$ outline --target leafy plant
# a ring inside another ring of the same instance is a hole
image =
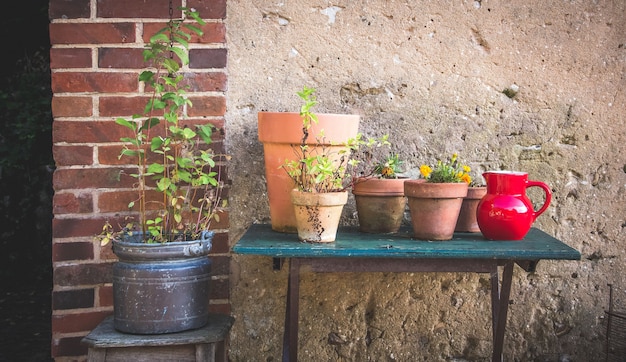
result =
[[[396,179],[401,172],[401,164],[403,163],[400,159],[398,154],[393,153],[388,156],[384,162],[377,164],[374,168],[374,174],[380,178],[389,179]]]
[[[449,160],[443,161],[440,159],[434,167],[427,165],[422,165],[420,168],[420,173],[426,180],[426,182],[435,183],[454,183],[465,182],[470,184],[472,180],[469,174],[471,170],[469,166],[460,164],[458,160],[458,156],[455,152]]]
[[[202,232],[209,229],[213,220],[219,221],[219,210],[226,205],[222,198],[223,182],[221,161],[226,161],[227,156],[215,154],[209,146],[215,129],[213,125],[197,125],[195,130],[182,124],[181,117],[185,107],[192,107],[192,102],[188,99],[183,83],[184,77],[179,72],[182,65],[188,65],[188,42],[194,34],[202,35],[201,29],[183,21],[191,16],[200,26],[205,24],[196,11],[181,7],[184,13],[183,19],[173,19],[152,37],[143,52],[144,61],[150,64],[155,70],[144,70],[138,78],[153,92],[141,114],[133,115],[131,119],[117,118],[116,123],[130,131],[132,136],[120,138],[125,143],[119,157],[132,157],[136,161],[137,173],[130,175],[137,179],[138,197],[128,205],[130,209],[138,207],[140,222],[132,222],[123,227],[121,232],[115,232],[111,224],[106,223],[100,236],[103,245],[129,231],[141,231],[145,242],[166,242],[198,239]],[[157,200],[149,196],[154,189],[160,194]]]
[[[373,138],[365,138],[360,132],[356,137],[348,139],[345,145],[338,152],[332,149],[325,140],[323,130],[316,137],[316,147],[310,147],[307,143],[310,136],[310,129],[313,123],[317,123],[318,119],[316,114],[312,112],[312,108],[317,104],[315,89],[304,86],[302,91],[296,92],[303,102],[300,112],[302,120],[302,138],[301,143],[295,151],[297,155],[296,160],[288,160],[281,166],[295,183],[296,187],[301,191],[322,193],[343,191],[350,187],[354,176],[353,172],[362,160],[358,158],[359,152],[365,148],[379,147],[388,143],[386,135],[379,139]]]

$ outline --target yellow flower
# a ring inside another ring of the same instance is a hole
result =
[[[472,170],[471,169],[469,166],[465,165],[462,166],[464,172],[467,173],[468,173]]]
[[[432,168],[430,166],[426,165],[422,165],[420,168],[420,172],[424,178],[428,178],[432,172]]]
[[[468,184],[470,184],[472,180],[470,175],[467,173],[463,173],[460,177],[460,179]]]

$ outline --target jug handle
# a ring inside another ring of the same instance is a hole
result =
[[[547,209],[550,204],[552,196],[552,193],[549,187],[544,183],[539,181],[535,181],[529,180],[526,185],[526,188],[533,187],[538,187],[542,188],[545,193],[545,199],[544,203],[540,208],[540,209],[534,212],[533,215],[533,221]]]

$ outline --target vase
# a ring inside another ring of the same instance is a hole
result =
[[[404,178],[390,179],[386,179],[374,177],[364,177],[362,178],[357,178],[352,189],[352,193],[354,194],[360,231],[368,233],[393,233],[397,232],[402,224],[406,207],[406,198],[404,195]]]
[[[272,230],[279,232],[293,233],[297,232],[296,220],[290,194],[295,185],[293,181],[282,167],[286,160],[296,160],[298,149],[302,141],[302,119],[299,113],[293,112],[258,112],[258,138],[263,143],[266,181]],[[357,136],[360,117],[356,115],[331,114],[317,113],[318,122],[311,125],[307,142],[311,150],[311,154],[315,154],[316,146],[324,146],[328,152],[337,155],[347,140]],[[323,129],[324,140],[317,140]]]
[[[477,208],[477,219],[480,230],[487,239],[496,240],[519,240],[523,239],[538,216],[542,214],[548,207],[551,201],[551,190],[544,182],[528,180],[528,174],[524,172],[506,171],[490,171],[483,173],[487,186],[487,193],[480,202]],[[539,187],[544,191],[545,195],[544,203],[535,211],[533,205],[526,195],[526,190],[530,187]]]
[[[144,243],[140,233],[125,237],[123,241],[114,241],[112,245],[114,254],[120,259],[112,267],[113,283],[114,317],[114,328],[121,332],[135,334],[160,334],[178,332],[204,327],[207,323],[209,315],[209,300],[211,260],[207,257],[211,248],[212,232],[205,232],[201,240],[163,243]]]
[[[406,180],[404,184],[404,191],[407,198],[410,214],[414,237],[421,240],[450,240],[453,236],[463,199],[467,194],[468,185],[464,182],[456,183],[431,183],[420,180]]]
[[[487,187],[469,187],[467,195],[463,200],[456,226],[455,228],[455,232],[469,232],[476,233],[480,232],[476,216],[478,204],[487,191]]]
[[[348,191],[321,193],[304,192],[293,188],[291,195],[296,222],[298,237],[300,241],[309,242],[325,243],[335,241],[338,227],[344,206],[347,202],[348,196]]]

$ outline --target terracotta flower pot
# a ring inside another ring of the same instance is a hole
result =
[[[455,230],[457,232],[471,232],[476,233],[481,231],[478,225],[476,213],[478,204],[482,198],[487,192],[487,187],[469,187],[467,195],[463,200]]]
[[[264,151],[265,171],[272,229],[278,232],[286,232],[293,233],[297,232],[295,215],[291,201],[290,192],[296,186],[281,166],[288,160],[293,160],[297,158],[296,150],[302,142],[302,120],[298,112],[258,112],[258,138],[263,143]],[[312,150],[318,142],[317,138],[322,129],[327,150],[335,154],[342,148],[341,144],[345,142],[350,138],[356,137],[360,118],[356,115],[328,114],[318,113],[318,123],[312,125],[308,142]]]
[[[404,183],[405,179],[384,179],[372,177],[356,179],[352,192],[355,198],[360,231],[370,233],[392,233],[397,232],[402,223],[406,206],[406,199],[404,195]]]
[[[407,199],[411,217],[411,222],[415,238],[423,240],[448,240],[452,238],[462,203],[463,199],[467,194],[468,185],[464,182],[460,183],[429,183],[422,180],[407,180],[404,184],[405,194]]]
[[[298,237],[301,241],[310,242],[331,242],[335,241],[338,227],[344,205],[347,203],[348,195],[347,191],[340,192],[318,193],[303,192],[293,188],[291,195],[297,226]]]

